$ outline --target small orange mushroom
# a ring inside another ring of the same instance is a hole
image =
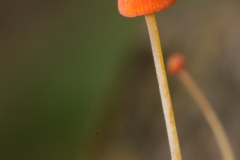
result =
[[[126,17],[134,17],[149,14],[156,12],[158,12],[170,7],[171,6],[177,1],[175,0],[118,0],[118,7],[120,14],[121,14]]]
[[[179,53],[175,53],[169,57],[167,65],[167,69],[170,74],[175,74],[179,79],[188,91],[196,103],[198,104],[199,108],[203,114],[212,131],[218,145],[223,158],[221,159],[226,160],[235,160],[235,156],[234,154],[226,133],[221,122],[217,116],[211,104],[197,85],[196,83],[189,73],[185,69],[185,61],[183,56]]]
[[[162,103],[164,114],[167,130],[170,147],[171,154],[172,160],[181,160],[181,155],[177,132],[172,105],[171,100],[166,74],[163,57],[160,40],[158,32],[156,20],[154,12],[158,12],[167,8],[174,4],[177,0],[118,0],[118,7],[120,14],[126,17],[134,17],[138,16],[145,15],[145,17],[149,33],[153,54],[154,60],[157,76],[159,87],[160,94],[162,101]]]
[[[177,74],[184,69],[185,65],[185,61],[184,57],[180,54],[178,53],[176,53],[171,56],[169,58],[167,62],[167,69],[170,74]]]

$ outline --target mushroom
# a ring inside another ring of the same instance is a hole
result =
[[[118,0],[118,7],[120,14],[126,17],[132,17],[145,15],[146,20],[150,37],[154,60],[157,76],[159,87],[162,103],[165,120],[167,129],[168,139],[169,141],[172,160],[181,160],[181,156],[176,126],[172,106],[168,84],[164,64],[161,46],[158,31],[155,17],[154,12],[158,12],[163,10],[173,5],[176,0]]]
[[[170,74],[175,75],[176,75],[188,91],[196,103],[198,104],[199,108],[203,114],[212,131],[218,145],[221,153],[224,160],[235,160],[234,154],[229,141],[222,125],[219,119],[213,109],[213,108],[210,103],[201,91],[193,79],[190,75],[185,69],[185,61],[183,56],[179,53],[176,53],[171,55],[168,59],[167,64],[167,69]]]

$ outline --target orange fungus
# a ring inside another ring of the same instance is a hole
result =
[[[185,61],[182,55],[178,53],[176,53],[172,55],[168,58],[167,65],[167,69],[170,74],[176,74],[183,70],[185,66]]]
[[[118,7],[120,14],[121,14],[126,17],[134,17],[149,14],[156,12],[158,12],[170,7],[172,5],[177,1],[175,0],[118,0]]]

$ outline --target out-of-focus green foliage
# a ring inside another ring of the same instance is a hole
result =
[[[0,159],[13,160],[51,160],[90,159],[91,149],[94,148],[94,137],[96,137],[96,129],[102,115],[107,108],[105,102],[109,94],[118,69],[124,65],[124,59],[130,55],[126,55],[124,45],[127,38],[131,43],[131,34],[136,34],[136,26],[139,26],[138,19],[132,19],[128,21],[117,13],[117,1],[77,1],[72,0],[64,2],[52,2],[53,10],[48,10],[43,7],[38,12],[38,6],[29,1],[19,2],[10,7],[6,2],[7,15],[12,13],[19,3],[25,3],[19,12],[28,12],[30,17],[32,12],[39,16],[34,17],[25,23],[29,25],[19,28],[13,25],[9,22],[5,24],[13,34],[21,34],[17,36],[8,37],[3,35],[1,39],[7,45],[1,45],[1,57],[0,102],[1,123],[0,128]],[[47,0],[41,3],[48,4]],[[16,31],[10,27],[16,27]],[[16,18],[24,18],[20,16]]]

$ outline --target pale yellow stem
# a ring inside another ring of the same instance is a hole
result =
[[[178,75],[178,77],[190,93],[190,94],[196,102],[198,105],[210,127],[213,133],[217,143],[220,149],[220,151],[224,160],[235,160],[235,159],[232,148],[231,147],[228,139],[221,123],[217,116],[212,108],[211,104],[208,101],[204,95],[195,83],[189,74],[185,71],[181,71]]]
[[[173,113],[171,100],[166,75],[163,58],[158,31],[156,21],[154,14],[150,14],[145,16],[148,28],[153,54],[155,65],[160,92],[163,108],[167,130],[168,137],[170,146],[172,160],[181,160],[181,156],[179,144],[178,139],[176,126]]]

